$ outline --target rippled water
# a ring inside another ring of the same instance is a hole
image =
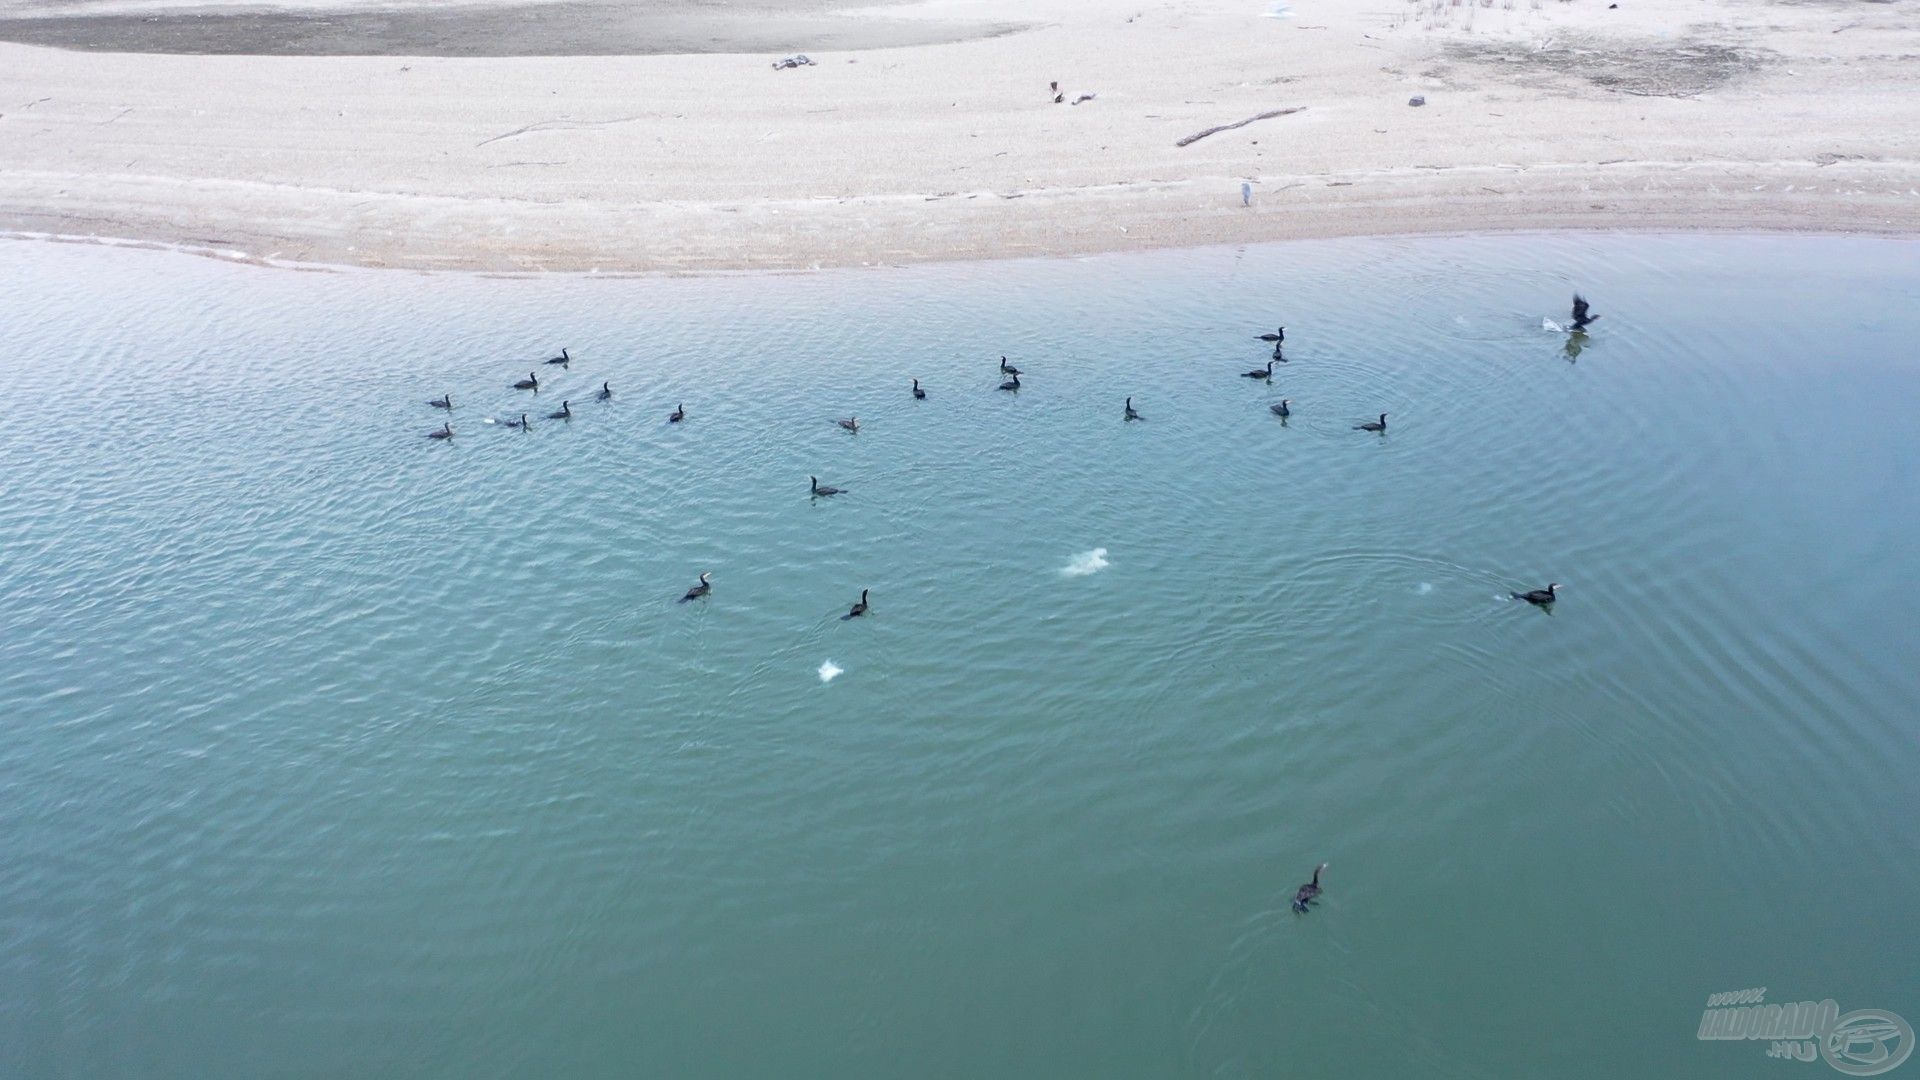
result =
[[[0,1076],[950,1076],[1735,1077],[1820,1071],[1694,1036],[1707,994],[1749,987],[1919,1017],[1920,824],[1916,583],[1920,242],[1844,238],[1519,236],[1330,242],[1093,259],[697,280],[494,279],[264,270],[157,252],[0,244],[0,362],[10,406],[0,432],[0,822]],[[1576,358],[1544,326],[1578,285],[1604,316]],[[1236,376],[1267,356],[1251,336],[1284,320],[1290,345],[1274,389]],[[508,385],[563,344],[578,360],[535,398]],[[1287,897],[1325,859],[1325,903],[1296,918]],[[1550,615],[1504,597],[1553,579],[1567,588]],[[453,394],[455,440],[427,441],[441,392]],[[1027,372],[1018,395],[995,390],[1002,352]],[[526,435],[483,419],[534,412]],[[850,492],[810,502],[807,475]],[[675,603],[709,569],[711,598]],[[1384,409],[1385,437],[1349,430]],[[870,587],[870,617],[839,618]],[[575,421],[538,421],[568,398]]]

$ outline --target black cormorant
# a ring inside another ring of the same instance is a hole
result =
[[[1538,589],[1525,592],[1511,592],[1510,596],[1514,599],[1521,599],[1537,606],[1550,606],[1557,600],[1557,593],[1558,583],[1551,583],[1544,589]]]
[[[1317,867],[1308,883],[1299,886],[1292,901],[1292,910],[1297,913],[1307,913],[1311,905],[1315,903],[1322,890],[1319,881],[1320,874],[1328,864],[1322,863]]]

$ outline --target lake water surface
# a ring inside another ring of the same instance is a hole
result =
[[[1860,238],[1527,235],[1325,242],[1083,259],[690,280],[510,279],[260,269],[153,251],[0,243],[0,717],[0,1077],[807,1077],[1815,1077],[1828,1066],[1766,1060],[1765,1044],[1695,1039],[1707,995],[1745,988],[1920,1018],[1920,733],[1919,242]],[[1553,331],[1577,286],[1603,315],[1575,356]],[[1273,388],[1239,376],[1269,354],[1252,336],[1284,321],[1289,344]],[[1323,904],[1296,917],[1287,898],[1325,860]],[[538,397],[509,386],[564,345],[573,370],[542,366]],[[439,394],[452,393],[454,440],[427,440]],[[1550,614],[1506,595],[1563,582]],[[996,391],[1001,353],[1026,372],[1019,394]],[[849,493],[811,502],[808,474]],[[711,598],[675,603],[709,569]],[[485,423],[529,411],[529,434]],[[1350,430],[1386,410],[1384,437]],[[840,619],[865,587],[872,614]]]

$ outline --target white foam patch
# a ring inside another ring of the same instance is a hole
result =
[[[1422,582],[1417,585],[1416,592],[1420,595],[1429,595],[1433,590],[1433,584],[1426,582]]]
[[[1549,318],[1543,318],[1542,323],[1542,330],[1552,333],[1560,333],[1565,332],[1564,328]]]
[[[829,683],[843,673],[843,669],[828,658],[818,667],[818,675],[822,684]]]
[[[1072,577],[1087,576],[1098,572],[1110,566],[1107,556],[1108,548],[1096,548],[1089,551],[1080,553],[1072,557],[1068,564],[1060,571],[1063,576]]]

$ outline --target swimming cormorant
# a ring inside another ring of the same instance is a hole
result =
[[[1378,421],[1354,425],[1353,430],[1383,433],[1387,430],[1387,413],[1381,413]]]
[[[453,407],[449,393],[439,398],[430,400],[428,404],[433,407],[441,409],[449,410]]]
[[[1256,369],[1242,373],[1242,377],[1259,380],[1270,380],[1272,376],[1272,369],[1274,361],[1270,360],[1267,364],[1264,369]]]
[[[428,433],[427,437],[431,439],[450,439],[455,435],[449,422],[440,429]]]
[[[603,380],[603,385],[597,396],[599,400],[606,401],[611,399],[613,395],[610,389],[610,383]]]
[[[1000,358],[999,367],[1000,372],[1008,375],[1017,376],[1021,373],[1019,369],[1009,364],[1006,357],[1004,355]]]
[[[554,419],[570,421],[571,417],[570,402],[563,399],[563,404],[562,409],[548,414],[548,419]]]
[[[912,394],[915,399],[920,400],[925,400],[927,396],[925,392],[920,386],[917,378],[912,378]]]
[[[530,423],[526,414],[523,413],[518,420],[508,420],[503,422],[505,427],[526,430],[530,430]]]
[[[683,421],[685,416],[683,403],[677,405],[675,410],[668,416],[668,423],[678,423]]]
[[[564,347],[559,355],[546,360],[545,363],[551,365],[560,365],[570,370],[570,356],[567,349]]]
[[[853,618],[860,617],[866,614],[868,610],[868,589],[863,589],[859,600],[851,608],[846,618]]]
[[[1290,416],[1290,399],[1283,398],[1279,403],[1270,406],[1270,410],[1273,414],[1282,418],[1286,418]]]
[[[811,494],[815,497],[823,497],[836,495],[841,493],[846,489],[820,485],[816,477],[810,476]]]
[[[1558,583],[1551,583],[1544,589],[1531,590],[1527,592],[1511,592],[1510,596],[1514,599],[1522,599],[1536,606],[1551,606],[1557,599],[1557,593]]]
[[[693,600],[707,596],[711,592],[709,582],[710,572],[702,572],[699,576],[699,583],[688,590],[679,602],[683,604]]]
[[[530,372],[527,379],[519,381],[514,384],[515,389],[538,391],[539,384],[535,373]]]
[[[1140,415],[1131,404],[1131,397],[1127,397],[1125,403],[1123,417],[1124,421],[1134,421],[1142,419]]]
[[[1280,326],[1275,333],[1262,334],[1257,339],[1269,342],[1279,343],[1284,341],[1284,326]]]
[[[849,418],[836,420],[836,424],[849,432],[857,434],[859,429],[859,423],[857,417],[851,417]]]
[[[1016,373],[1011,375],[1009,379],[1001,383],[997,388],[1004,391],[1018,391],[1021,387],[1019,375]]]
[[[1311,905],[1316,903],[1322,890],[1319,881],[1320,873],[1329,865],[1323,862],[1315,869],[1311,881],[1299,886],[1292,901],[1292,910],[1297,913],[1307,913]]]

